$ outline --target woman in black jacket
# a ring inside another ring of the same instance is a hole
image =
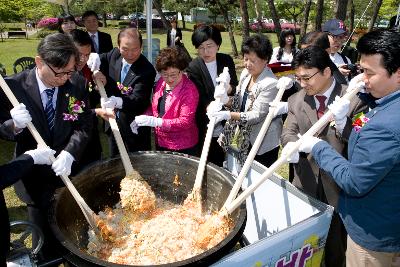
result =
[[[172,18],[170,21],[171,27],[172,28],[168,29],[167,36],[167,46],[170,47],[174,47],[176,42],[180,42],[182,39],[182,34],[181,29],[177,27],[177,22],[176,18]]]
[[[192,43],[197,50],[199,56],[193,59],[186,70],[189,77],[195,84],[199,92],[199,102],[196,114],[196,120],[199,131],[199,148],[202,148],[209,120],[206,114],[207,107],[214,98],[215,87],[217,84],[216,78],[223,72],[224,67],[228,67],[230,78],[230,90],[227,95],[234,95],[236,87],[238,83],[234,62],[231,56],[221,53],[217,53],[222,42],[221,32],[213,26],[204,25],[197,28],[192,35]],[[219,135],[223,129],[222,123],[215,124],[214,132],[209,151],[208,158],[210,162],[222,166],[225,157],[225,153],[219,145],[217,141]]]

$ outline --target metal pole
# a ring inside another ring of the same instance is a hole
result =
[[[342,49],[341,50],[342,53],[344,49],[347,45],[350,40],[351,42],[351,39],[355,31],[358,27],[359,24],[364,17],[365,14],[369,7],[372,2],[372,0],[370,0],[370,1],[364,11],[357,23],[352,32],[349,36],[345,43],[344,44]]]
[[[147,41],[147,47],[148,49],[147,54],[147,58],[152,64],[152,0],[146,0],[146,23]]]
[[[400,5],[399,3],[398,12],[397,10],[397,15],[395,25],[395,30],[396,28],[399,32],[400,31],[400,27],[399,23],[400,17]]]

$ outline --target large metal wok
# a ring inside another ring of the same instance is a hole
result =
[[[147,181],[152,188],[156,195],[176,203],[182,203],[192,189],[198,165],[198,159],[181,154],[166,152],[138,152],[130,155],[133,166]],[[132,266],[116,264],[101,260],[86,253],[88,224],[75,201],[67,190],[63,189],[57,193],[49,216],[51,227],[57,238],[66,249],[64,259],[77,266]],[[122,163],[118,157],[109,160],[96,163],[88,167],[72,179],[75,186],[87,203],[96,213],[108,206],[112,206],[119,201],[120,180],[126,175]],[[242,204],[232,215],[235,227],[231,232],[221,243],[199,255],[188,259],[170,264],[156,265],[159,266],[208,266],[230,252],[242,235],[245,226],[246,216],[245,204]],[[228,171],[211,164],[206,167],[202,193],[204,201],[203,206],[204,210],[211,210],[218,211],[224,203],[234,183],[234,179]],[[178,175],[181,185],[177,187],[173,184],[174,176]]]

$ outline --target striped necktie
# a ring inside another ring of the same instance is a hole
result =
[[[55,90],[55,88],[50,88],[52,89],[46,89],[45,91],[47,96],[47,100],[48,100],[45,107],[45,113],[47,121],[50,131],[52,131],[54,126],[55,118],[55,110],[53,104],[53,98]]]

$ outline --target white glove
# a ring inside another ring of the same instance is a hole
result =
[[[211,102],[210,103],[207,107],[207,115],[210,114],[220,111],[222,109],[223,105],[220,101],[216,100]]]
[[[100,68],[101,63],[99,55],[96,53],[90,53],[90,54],[89,58],[87,62],[87,66],[91,69],[92,72],[99,70]]]
[[[134,134],[138,134],[138,129],[139,127],[135,120],[134,119],[130,125],[131,130]]]
[[[33,119],[32,118],[28,111],[23,103],[21,103],[17,105],[17,106],[10,110],[10,112],[15,128],[22,129],[26,127],[28,122],[29,122]]]
[[[223,71],[216,79],[216,81],[220,83],[224,83],[226,87],[227,86],[228,86],[230,82],[230,76],[228,67],[224,67]]]
[[[50,158],[52,156],[57,152],[47,147],[45,148],[38,148],[33,150],[29,150],[24,153],[25,154],[29,155],[33,158],[34,164],[38,164],[43,165],[41,164],[50,165],[52,164],[52,162]]]
[[[225,120],[229,120],[231,117],[230,111],[220,111],[216,112],[210,113],[207,114],[210,120],[214,117],[216,119],[215,123],[218,124],[217,123],[222,121]]]
[[[144,115],[140,115],[135,117],[135,121],[139,127],[144,126],[156,127],[160,127],[162,124],[162,118],[158,118],[153,116]]]
[[[115,108],[120,109],[122,108],[123,102],[122,98],[120,97],[119,97],[112,96],[108,98],[103,100],[103,103],[101,103],[101,107],[104,109],[108,108],[115,109]]]
[[[312,136],[305,136],[304,135],[303,140],[299,148],[300,153],[301,152],[310,153],[312,150],[315,144],[316,144],[322,140],[316,137]]]
[[[347,114],[349,110],[350,105],[350,101],[347,99],[342,99],[341,100],[339,96],[336,96],[334,102],[328,106],[329,110],[333,113],[333,116],[335,121],[336,129],[340,132],[342,132],[346,124],[347,120]]]
[[[299,154],[298,150],[297,150],[290,155],[289,152],[289,151],[295,143],[296,142],[288,142],[284,148],[282,149],[281,153],[281,157],[285,157],[288,162],[291,163],[298,163],[299,159]]]
[[[361,87],[361,88],[360,92],[365,93],[365,87],[364,78],[364,74],[362,73],[360,74],[359,74],[350,80],[348,87],[346,90],[348,92]]]
[[[288,90],[289,89],[293,86],[294,82],[291,78],[287,77],[283,76],[285,77],[281,77],[278,81],[276,86],[279,91],[282,88],[284,88],[284,90]]]
[[[280,102],[274,103],[276,102],[271,102],[270,105],[270,107],[275,107],[274,116],[274,118],[280,115],[285,114],[288,112],[288,103],[286,102]]]
[[[218,99],[219,97],[219,101],[223,104],[226,104],[229,100],[229,98],[227,94],[227,88],[222,82],[215,87],[214,95],[214,99]]]
[[[52,165],[52,168],[56,175],[59,176],[63,175],[65,176],[69,176],[71,172],[71,167],[74,160],[74,157],[68,152],[64,150],[62,150],[55,160]]]

